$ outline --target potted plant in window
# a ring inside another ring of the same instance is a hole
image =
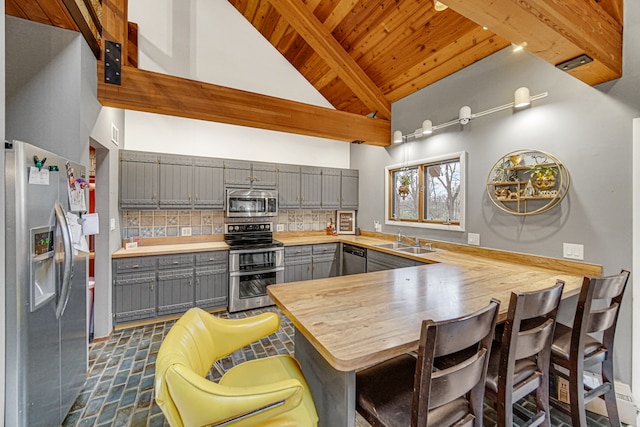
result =
[[[556,185],[556,178],[558,171],[557,166],[548,165],[542,164],[533,164],[528,172],[531,174],[531,181],[534,187],[540,190],[548,190],[553,189]]]
[[[400,185],[398,188],[398,194],[402,197],[403,201],[410,193],[410,191],[411,177],[409,173],[405,173],[399,176],[400,181]]]

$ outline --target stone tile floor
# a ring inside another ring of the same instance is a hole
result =
[[[158,427],[169,426],[153,398],[153,387],[156,356],[163,338],[175,321],[171,320],[153,324],[115,331],[108,340],[91,344],[89,351],[89,375],[85,386],[63,423],[63,427],[115,426]],[[222,368],[227,369],[235,364],[248,360],[275,354],[293,353],[294,346],[293,341],[294,329],[286,317],[274,306],[262,309],[231,314],[226,312],[216,313],[219,317],[230,318],[247,317],[267,310],[276,312],[282,317],[281,328],[274,334],[237,351],[221,361]],[[570,419],[552,409],[552,425],[562,427],[571,426]],[[609,426],[608,418],[589,413],[588,426]],[[491,426],[495,424],[495,412],[487,405],[485,412],[485,425]],[[356,419],[356,427],[369,427],[368,423],[358,415]],[[213,368],[209,377],[214,380],[221,375]]]

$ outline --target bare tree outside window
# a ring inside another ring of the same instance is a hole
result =
[[[430,159],[425,159],[393,168],[387,167],[388,177],[388,221],[404,221],[406,225],[433,228],[459,230],[464,228],[464,153],[457,153],[449,156]]]
[[[418,167],[415,168],[404,168],[393,172],[393,176],[394,188],[392,201],[393,207],[392,211],[395,219],[418,220],[419,193],[418,190],[419,187],[418,182],[419,178]],[[408,192],[405,194],[401,187],[407,187]]]
[[[428,221],[434,221],[449,224],[460,220],[460,161],[451,161],[430,165],[425,165],[425,173],[426,193],[424,199],[424,219]]]

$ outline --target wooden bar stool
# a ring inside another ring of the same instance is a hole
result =
[[[549,367],[551,346],[558,308],[564,285],[563,281],[558,280],[554,286],[545,290],[527,293],[512,292],[507,316],[501,341],[495,341],[491,353],[486,382],[486,397],[494,402],[497,410],[497,425],[501,427],[513,426],[514,409],[522,419],[528,420],[526,426],[550,426],[549,401]],[[533,415],[519,410],[513,404],[535,391],[537,412]]]
[[[620,306],[629,275],[628,271],[623,270],[620,274],[606,277],[584,277],[572,328],[558,322],[552,346],[551,362],[557,375],[568,380],[570,406],[552,398],[552,404],[562,411],[570,414],[574,426],[586,426],[585,404],[597,397],[604,398],[610,423],[614,426],[620,426],[620,420],[617,408],[614,383],[613,348],[615,332]],[[602,385],[592,389],[583,383],[584,368],[597,365],[601,365]],[[601,341],[591,335],[595,333],[601,333]]]
[[[481,427],[483,422],[483,404],[485,379],[489,353],[498,312],[499,302],[493,299],[489,305],[473,314],[452,320],[437,322],[426,320],[422,322],[422,326],[417,359],[413,355],[406,354],[360,371],[356,375],[357,410],[373,427],[412,426],[472,426]],[[465,350],[469,357],[443,370],[434,369],[434,360]]]

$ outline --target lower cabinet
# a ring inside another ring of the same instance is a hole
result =
[[[228,303],[228,251],[217,251],[208,253],[196,254],[195,259],[196,264],[195,271],[195,305],[204,309],[209,309],[221,307],[226,307]]]
[[[285,256],[284,260],[285,268],[285,282],[290,282],[332,277],[338,276],[339,269],[338,260],[338,243],[330,243],[328,244],[309,245],[285,247]]]
[[[312,251],[312,260],[313,264],[312,269],[312,275],[314,279],[333,277],[338,276],[338,272],[340,271],[338,261],[338,244],[334,243],[322,244],[314,245]]]
[[[369,249],[367,252],[367,264],[366,272],[372,272],[414,266],[423,264],[421,262],[410,259],[381,252]]]
[[[226,308],[228,300],[228,251],[214,251],[194,254],[126,258],[113,260],[113,313],[114,325],[133,321],[149,319],[156,317],[182,313],[195,305],[206,309]]]
[[[284,248],[284,269],[285,283],[298,281],[311,280],[312,278],[312,245],[305,245],[303,246],[293,246]]]

